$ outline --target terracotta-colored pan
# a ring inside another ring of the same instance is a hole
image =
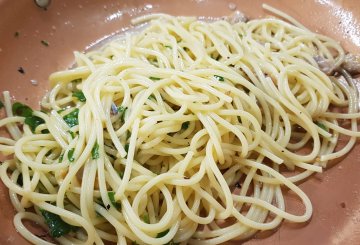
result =
[[[262,10],[260,0],[181,0],[177,1],[109,0],[104,1],[76,0],[53,0],[47,10],[37,7],[32,0],[0,0],[0,91],[9,90],[15,99],[36,107],[40,106],[39,101],[48,88],[48,76],[51,72],[69,67],[73,61],[72,50],[84,50],[90,45],[109,35],[123,31],[128,27],[130,18],[152,12],[164,12],[176,15],[219,16],[230,14],[229,3],[233,3],[250,18],[265,16],[269,14]],[[301,188],[309,195],[314,207],[312,220],[306,224],[296,225],[284,222],[278,230],[267,234],[261,234],[245,243],[248,244],[315,244],[319,245],[336,244],[360,244],[360,165],[360,147],[358,144],[349,155],[337,165],[301,184]],[[360,53],[360,0],[269,0],[265,2],[291,15],[309,28],[336,39],[350,52]],[[0,181],[0,244],[29,244],[15,230],[12,221],[15,213],[9,201],[7,190]],[[298,200],[288,197],[288,204],[291,209],[296,211]],[[24,73],[18,72],[21,67]]]

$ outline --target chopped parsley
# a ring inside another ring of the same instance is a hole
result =
[[[79,83],[83,80],[80,78],[76,79],[75,79],[70,82],[72,83]]]
[[[15,36],[16,38],[20,36],[20,32],[18,31],[17,30],[14,34],[14,38]]]
[[[36,127],[40,125],[45,123],[45,122],[42,118],[33,115],[33,111],[30,107],[19,102],[15,102],[12,106],[12,110],[13,114],[18,116],[25,117],[25,119],[24,123],[28,125],[32,131],[33,132],[35,131]],[[43,129],[44,133],[45,133],[49,132],[44,130]]]
[[[155,96],[152,94],[147,98],[150,100],[156,100]]]
[[[128,129],[126,132],[126,140],[127,140],[131,137],[131,133]]]
[[[96,141],[91,151],[92,159],[98,159],[99,157],[99,146],[97,142]]]
[[[154,81],[162,79],[161,78],[150,76],[149,79],[153,80]]]
[[[40,209],[40,211],[45,220],[45,222],[48,226],[49,228],[49,232],[51,236],[57,238],[67,234],[72,231],[75,231],[77,228],[63,221],[59,215],[58,215],[42,209]]]
[[[118,109],[119,116],[121,120],[121,122],[124,122],[125,120],[125,114],[127,109],[129,108],[121,106],[120,106],[116,109]]]
[[[74,162],[75,158],[74,157],[74,153],[75,149],[73,148],[69,150],[67,156],[68,156],[68,160],[71,162]]]
[[[59,157],[59,163],[62,163],[64,155],[64,153],[61,153]]]
[[[214,78],[219,81],[224,81],[224,77],[218,75],[214,75]]]
[[[14,115],[25,117],[29,117],[32,116],[33,112],[33,111],[30,107],[19,102],[15,102],[12,106],[12,111]]]
[[[169,231],[169,229],[166,230],[157,234],[156,238],[160,238],[165,236],[165,234],[166,236]]]
[[[110,200],[112,205],[117,209],[120,209],[121,208],[121,204],[120,203],[115,201],[115,192],[113,191],[109,191],[108,194],[109,200]]]
[[[129,144],[127,144],[129,143],[125,144],[124,148],[127,154],[129,149]]]
[[[47,129],[44,129],[40,132],[43,134],[47,134],[51,132]]]
[[[48,41],[45,40],[41,40],[41,44],[42,44],[47,47],[49,46],[49,45]]]
[[[79,109],[77,108],[71,112],[63,117],[64,121],[67,123],[70,128],[74,126],[78,125],[78,119]]]
[[[73,139],[77,136],[76,135],[73,131],[70,130],[66,131],[70,134],[72,139]]]
[[[328,132],[328,128],[322,123],[318,122],[317,123],[316,122],[317,126]]]
[[[172,46],[166,45],[163,46],[170,49],[172,49]]]
[[[31,117],[26,117],[24,123],[28,125],[33,133],[34,132],[35,132],[36,127],[40,125],[45,123],[45,122],[42,118],[35,116],[29,116]],[[50,132],[47,130],[42,130],[42,134],[43,133],[45,134]]]
[[[0,101],[0,109],[4,107],[4,105],[2,101]]]
[[[150,221],[148,213],[144,213],[144,215],[142,217],[143,221],[148,224],[150,224]]]
[[[57,113],[60,114],[66,110],[64,108],[59,110],[58,109]]]
[[[124,173],[123,171],[119,171],[118,173],[121,179],[123,179]]]
[[[189,121],[185,121],[187,122],[182,123],[181,129],[184,130],[186,130],[189,126],[190,122]]]
[[[79,101],[84,102],[86,102],[86,98],[83,92],[81,91],[74,91],[72,95],[72,97],[76,97]]]

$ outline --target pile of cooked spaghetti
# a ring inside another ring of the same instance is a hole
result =
[[[123,244],[218,244],[233,239],[246,239],[258,231],[275,229],[284,219],[291,222],[306,222],[312,215],[312,206],[309,199],[296,183],[323,169],[329,161],[344,156],[351,150],[360,134],[357,127],[359,99],[358,91],[349,71],[349,58],[339,44],[330,38],[311,32],[291,18],[283,14],[287,22],[273,18],[251,20],[246,22],[230,19],[205,22],[192,17],[175,17],[163,14],[156,14],[135,19],[135,24],[150,21],[149,25],[143,30],[107,44],[98,50],[85,53],[75,52],[76,65],[73,69],[53,73],[50,77],[51,89],[41,102],[41,111],[35,111],[20,102],[11,103],[9,92],[4,92],[4,103],[7,117],[0,121],[0,126],[6,127],[11,137],[0,137],[0,151],[9,158],[0,165],[0,178],[9,189],[11,201],[17,212],[14,218],[15,227],[26,239],[35,244],[77,244],[102,244],[107,241]],[[287,213],[284,190],[290,190],[298,196],[304,207],[301,215]],[[38,223],[53,237],[46,241],[23,225],[24,219]],[[338,146],[339,137],[346,139],[346,143]],[[294,172],[284,176],[283,170]]]

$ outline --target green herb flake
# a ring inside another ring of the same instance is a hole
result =
[[[59,157],[59,163],[62,163],[64,155],[64,153],[61,153]]]
[[[17,30],[14,34],[14,38],[15,36],[16,38],[20,36],[20,32],[18,31]]]
[[[214,78],[219,81],[224,81],[225,80],[224,77],[218,75],[214,75]]]
[[[45,122],[42,118],[35,116],[33,116],[33,111],[30,107],[19,102],[15,102],[12,106],[12,110],[14,115],[25,117],[25,119],[24,123],[28,125],[31,129],[33,133],[38,125],[45,123]]]
[[[72,97],[76,97],[79,101],[84,102],[86,102],[86,98],[83,92],[81,91],[74,91],[72,95]]]
[[[161,78],[151,76],[148,78],[154,81],[161,80]]]
[[[126,132],[126,140],[127,140],[131,137],[131,133],[128,129]]]
[[[317,126],[328,132],[328,128],[322,123],[320,122],[316,122]]]
[[[75,149],[73,148],[69,150],[67,156],[68,156],[68,160],[71,162],[74,162],[75,158],[74,157],[74,153]]]
[[[123,179],[124,173],[123,171],[119,171],[118,173],[121,179]]]
[[[99,146],[97,142],[96,141],[91,151],[92,157],[92,159],[98,159],[99,157]]]
[[[45,134],[49,134],[51,132],[47,129],[44,129],[40,131],[42,132],[40,133]]]
[[[155,100],[156,102],[156,99],[154,95],[152,94],[147,98],[150,100]]]
[[[144,215],[142,217],[143,221],[148,224],[150,224],[150,221],[148,213],[144,213]]]
[[[188,129],[190,123],[191,122],[187,121],[183,123],[182,124],[181,129],[184,130]]]
[[[35,116],[28,116],[30,117],[26,117],[24,123],[28,125],[31,128],[32,132],[35,132],[36,127],[40,125],[45,123],[45,122],[42,118]],[[45,132],[46,134],[46,131]]]
[[[157,234],[156,238],[160,238],[166,236],[169,231],[169,229],[166,230]]]
[[[109,200],[110,200],[112,205],[117,209],[120,209],[121,208],[121,204],[115,201],[115,192],[111,191],[109,191],[108,194]]]
[[[56,112],[59,114],[60,114],[65,111],[65,109],[61,109]]]
[[[136,241],[132,241],[132,243],[130,244],[135,245],[139,245]]]
[[[63,221],[59,215],[58,217],[58,215],[42,209],[40,209],[40,211],[45,220],[46,225],[47,224],[49,228],[49,232],[51,236],[57,238],[67,234],[72,231],[75,231],[77,228]]]
[[[70,134],[72,139],[74,139],[76,136],[75,132],[74,132],[70,130],[66,131]]]
[[[127,144],[129,143],[125,144],[124,148],[127,154],[129,149],[129,144]]]
[[[118,108],[118,112],[121,122],[124,122],[125,120],[125,114],[127,109],[128,109],[127,107],[119,106]]]
[[[82,82],[82,79],[80,78],[76,79],[75,79],[70,82],[72,83],[78,83]]]
[[[70,128],[74,126],[78,125],[78,119],[79,109],[76,108],[76,109],[71,112],[63,117],[64,121],[67,123]]]
[[[163,46],[170,49],[172,49],[172,46],[166,45]]]
[[[4,105],[2,101],[0,101],[0,109],[4,107]]]
[[[49,42],[45,40],[41,40],[41,44],[47,47],[49,46]]]
[[[14,115],[25,117],[28,117],[32,116],[33,111],[30,107],[19,102],[15,102],[12,106],[12,111]]]

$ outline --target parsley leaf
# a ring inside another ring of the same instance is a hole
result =
[[[154,95],[152,94],[147,98],[150,100],[155,100],[156,102],[156,99]]]
[[[154,81],[159,80],[161,80],[161,78],[151,76],[148,78]]]
[[[33,115],[33,111],[30,107],[19,102],[15,102],[12,106],[12,110],[14,115],[25,117],[25,119],[24,123],[28,125],[31,129],[33,133],[38,125],[40,125],[46,122],[41,118]]]
[[[124,148],[126,152],[127,154],[129,149],[129,144],[127,142],[124,147]]]
[[[181,129],[184,130],[186,130],[189,126],[190,122],[189,121],[185,121],[187,122],[182,123]]]
[[[219,81],[224,81],[224,77],[218,75],[214,75],[215,79]]]
[[[110,198],[111,203],[116,209],[120,209],[121,208],[121,204],[115,201],[115,192],[113,191],[109,191],[108,194],[109,200]]]
[[[328,128],[322,123],[318,122],[317,123],[316,122],[317,126],[328,132]]]
[[[75,149],[73,148],[69,150],[67,156],[68,156],[68,160],[71,162],[74,162],[75,158],[74,157],[74,153]]]
[[[46,122],[41,118],[36,116],[28,116],[27,118],[26,116],[24,123],[28,125],[29,125],[30,129],[31,127],[32,132],[34,132],[37,126],[41,125],[42,124]],[[44,130],[43,129],[44,133],[45,133],[49,132]]]
[[[78,119],[79,109],[77,108],[71,112],[63,117],[64,121],[67,123],[70,128],[74,126],[78,125]]]
[[[144,213],[144,214],[142,218],[145,223],[150,224],[150,221],[148,213]]]
[[[165,234],[166,236],[169,231],[169,229],[166,230],[157,234],[156,238],[160,238],[165,236]]]
[[[59,215],[58,217],[58,215],[42,209],[40,209],[40,211],[45,220],[45,223],[48,225],[50,234],[53,237],[57,238],[67,234],[72,231],[76,230],[76,227],[69,224],[63,221]]]
[[[120,106],[118,107],[118,111],[121,121],[122,122],[126,121],[125,120],[124,116],[125,118],[125,113],[128,108],[126,107]]]
[[[59,155],[59,163],[62,163],[64,155],[64,153],[61,153],[60,157]]]
[[[92,159],[98,159],[99,157],[99,146],[97,142],[96,141],[91,151],[92,157]]]
[[[83,92],[79,90],[80,91],[74,91],[72,95],[72,97],[76,97],[79,101],[84,102],[86,102],[86,98]]]
[[[28,117],[32,116],[33,111],[30,107],[19,102],[15,102],[12,106],[12,111],[14,115],[25,117]]]
[[[70,82],[72,83],[78,83],[82,82],[82,79],[80,78],[76,79],[75,79]]]
[[[73,131],[70,130],[66,131],[70,134],[72,139],[73,139],[77,136],[76,135]]]
[[[126,140],[127,140],[131,137],[131,133],[128,129],[126,132]]]

